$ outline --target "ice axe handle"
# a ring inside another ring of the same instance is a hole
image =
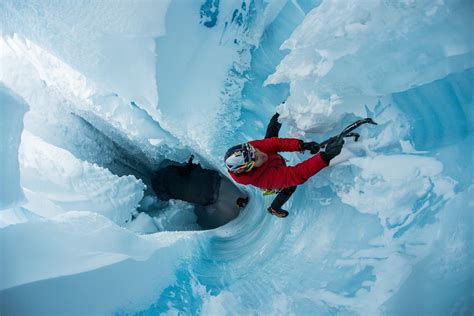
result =
[[[357,121],[349,125],[345,128],[343,130],[337,137],[340,139],[347,137],[354,137],[354,141],[358,141],[360,134],[353,132],[352,131],[364,124],[366,124],[379,125],[371,118],[366,118]],[[325,147],[329,142],[331,138],[330,139],[323,141],[320,145],[321,148]]]

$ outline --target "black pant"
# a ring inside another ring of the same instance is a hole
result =
[[[265,136],[265,138],[279,137],[279,132],[281,128],[282,124],[278,122],[279,113],[275,113],[270,120],[269,124],[268,124]]]
[[[293,186],[281,190],[277,195],[273,201],[271,205],[272,209],[277,210],[281,210],[281,208],[288,200],[295,191],[297,187]],[[265,138],[278,137],[279,132],[282,124],[278,122],[279,113],[276,113],[271,119],[267,127]]]

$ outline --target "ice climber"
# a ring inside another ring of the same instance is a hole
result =
[[[307,150],[316,153],[320,148],[317,142],[305,142],[299,139],[277,137],[282,124],[277,121],[280,114],[276,113],[271,119],[266,132],[265,138],[261,140],[255,140],[232,147],[225,153],[225,163],[231,177],[237,182],[244,185],[252,185],[259,188],[278,193],[268,209],[269,213],[282,218],[288,216],[288,212],[281,208],[296,190],[296,186],[305,183],[309,178],[328,166],[331,159],[340,154],[344,142],[343,138],[334,137],[329,140],[324,151],[294,166],[287,166],[284,158],[278,152],[302,152]]]

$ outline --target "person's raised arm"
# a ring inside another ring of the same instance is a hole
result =
[[[248,143],[266,153],[279,152],[290,152],[301,151],[303,150],[302,146],[303,142],[301,140],[294,138],[285,138],[274,137],[270,138],[251,141]]]

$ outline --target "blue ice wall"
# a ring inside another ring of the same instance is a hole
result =
[[[163,291],[152,307],[138,314],[149,315],[175,310],[187,314],[201,313],[248,314],[344,315],[365,314],[406,315],[424,314],[437,315],[455,315],[472,310],[473,253],[472,234],[473,206],[469,196],[472,192],[473,106],[472,102],[473,68],[390,96],[390,101],[383,100],[367,114],[381,118],[385,109],[392,107],[399,115],[389,120],[401,120],[401,130],[408,125],[408,131],[400,140],[411,142],[414,151],[410,154],[403,151],[397,143],[376,150],[378,155],[414,155],[442,162],[443,176],[454,181],[455,196],[448,200],[439,195],[433,183],[427,191],[413,201],[411,212],[402,223],[391,225],[381,222],[376,215],[364,212],[342,202],[336,192],[352,185],[353,179],[359,176],[357,168],[345,165],[334,170],[325,170],[313,180],[299,188],[288,204],[292,215],[283,221],[266,215],[264,209],[272,199],[261,197],[259,192],[251,189],[253,200],[241,217],[222,230],[199,239],[200,247],[193,259],[179,266],[176,273],[177,282]],[[236,142],[263,136],[266,120],[276,111],[276,106],[289,95],[289,87],[285,84],[263,86],[264,82],[287,53],[278,49],[308,12],[320,3],[315,1],[296,7],[294,2],[288,2],[273,23],[266,28],[258,47],[252,48],[251,68],[245,72],[247,80],[242,91],[242,109],[240,115],[243,133],[236,132]],[[389,121],[382,126],[363,133],[363,137],[375,137],[391,126]],[[368,155],[361,147],[352,152],[363,159]],[[387,233],[385,226],[395,231],[391,240],[383,241]],[[300,161],[301,157],[289,155],[290,162]],[[356,118],[352,115],[347,115],[345,122]],[[288,132],[288,126],[283,126],[282,135]],[[384,192],[388,198],[393,192]],[[329,178],[337,179],[335,185]],[[379,306],[377,300],[386,302]],[[387,169],[397,167],[386,165]]]
[[[444,172],[458,182],[456,189],[459,195],[445,206],[440,217],[445,220],[439,233],[440,237],[435,243],[430,254],[417,264],[409,277],[400,289],[385,305],[385,313],[391,315],[411,315],[415,314],[448,315],[462,314],[473,310],[474,306],[472,298],[474,277],[473,264],[474,260],[473,245],[473,208],[472,201],[473,167],[474,129],[473,96],[474,71],[472,68],[461,73],[452,74],[444,78],[417,88],[393,95],[393,100],[406,116],[411,126],[409,135],[417,150],[424,151],[426,155],[437,157],[444,164]],[[429,217],[425,217],[420,223],[433,221]],[[455,256],[449,261],[450,256]]]
[[[307,119],[318,104],[311,103],[320,82],[340,92],[349,92],[339,110],[341,119],[320,133],[298,129],[299,125],[283,120],[282,136],[294,135],[321,140],[358,117],[372,116],[380,125],[360,128],[361,141],[346,143],[342,154],[321,172],[299,188],[286,206],[291,216],[281,220],[265,212],[273,197],[262,196],[261,191],[247,186],[252,201],[236,220],[216,230],[193,232],[162,232],[142,236],[94,212],[95,204],[83,202],[85,189],[97,183],[97,178],[77,171],[72,177],[59,170],[59,179],[76,184],[83,208],[92,210],[60,209],[63,199],[71,199],[42,184],[31,209],[43,215],[22,223],[10,212],[15,224],[0,228],[0,238],[8,238],[8,250],[15,255],[5,259],[18,286],[5,285],[5,277],[0,278],[2,310],[21,314],[218,315],[450,315],[473,314],[473,156],[473,76],[471,44],[441,47],[450,30],[444,29],[449,12],[473,7],[470,1],[436,2],[429,1],[407,2],[374,1],[367,4],[373,11],[346,1],[211,1],[120,2],[112,8],[106,3],[2,2],[2,65],[1,79],[31,104],[30,118],[25,125],[40,152],[51,152],[51,143],[74,156],[78,163],[98,157],[113,161],[121,153],[112,146],[100,148],[101,139],[109,138],[132,156],[185,158],[193,150],[205,164],[225,172],[221,157],[227,146],[264,136],[266,123],[280,105],[300,84],[300,121]],[[304,66],[294,81],[263,85],[291,52],[279,48],[323,4],[326,10],[343,28],[329,24],[326,44],[337,38],[342,48],[349,39],[353,45],[342,62],[332,55],[337,71],[323,81],[297,80],[299,76],[318,73],[314,42],[295,60]],[[387,22],[390,32],[377,28],[377,49],[384,66],[363,58],[375,57],[369,41],[373,32],[357,37],[373,20]],[[31,176],[32,168],[46,179],[53,174],[49,166],[62,166],[59,158],[38,155],[30,159],[49,163],[23,167],[23,176]],[[114,202],[144,191],[129,184],[114,182],[107,197]],[[410,80],[389,61],[403,62],[404,69],[421,62],[425,71],[432,61],[439,67],[428,73],[410,72]],[[71,111],[90,119],[91,128],[86,131],[69,118]],[[423,35],[421,48],[408,28],[399,31],[393,21],[412,27],[425,23],[414,35]],[[290,165],[308,158],[309,154],[289,153],[284,155]],[[132,212],[134,207],[105,203],[112,210]],[[360,74],[346,71],[356,69],[367,82],[346,82]],[[33,251],[24,251],[36,260],[24,261],[21,252],[32,245]],[[358,56],[352,50],[361,38],[365,41]],[[430,21],[436,21],[436,35],[422,33],[432,26]],[[454,44],[465,33],[448,36]],[[388,14],[387,21],[376,15],[378,9]],[[426,47],[433,47],[433,55],[422,54]],[[330,120],[323,111],[316,119]],[[391,46],[399,43],[407,44],[399,50]],[[107,136],[93,135],[98,129]],[[417,47],[417,56],[409,55]],[[413,15],[424,19],[409,20]]]
[[[441,148],[455,144],[466,140],[472,133],[474,127],[473,116],[472,84],[474,80],[474,70],[472,68],[461,73],[452,74],[443,79],[427,84],[421,87],[394,94],[393,99],[399,109],[407,116],[411,126],[410,135],[417,150],[428,150],[435,151]]]

